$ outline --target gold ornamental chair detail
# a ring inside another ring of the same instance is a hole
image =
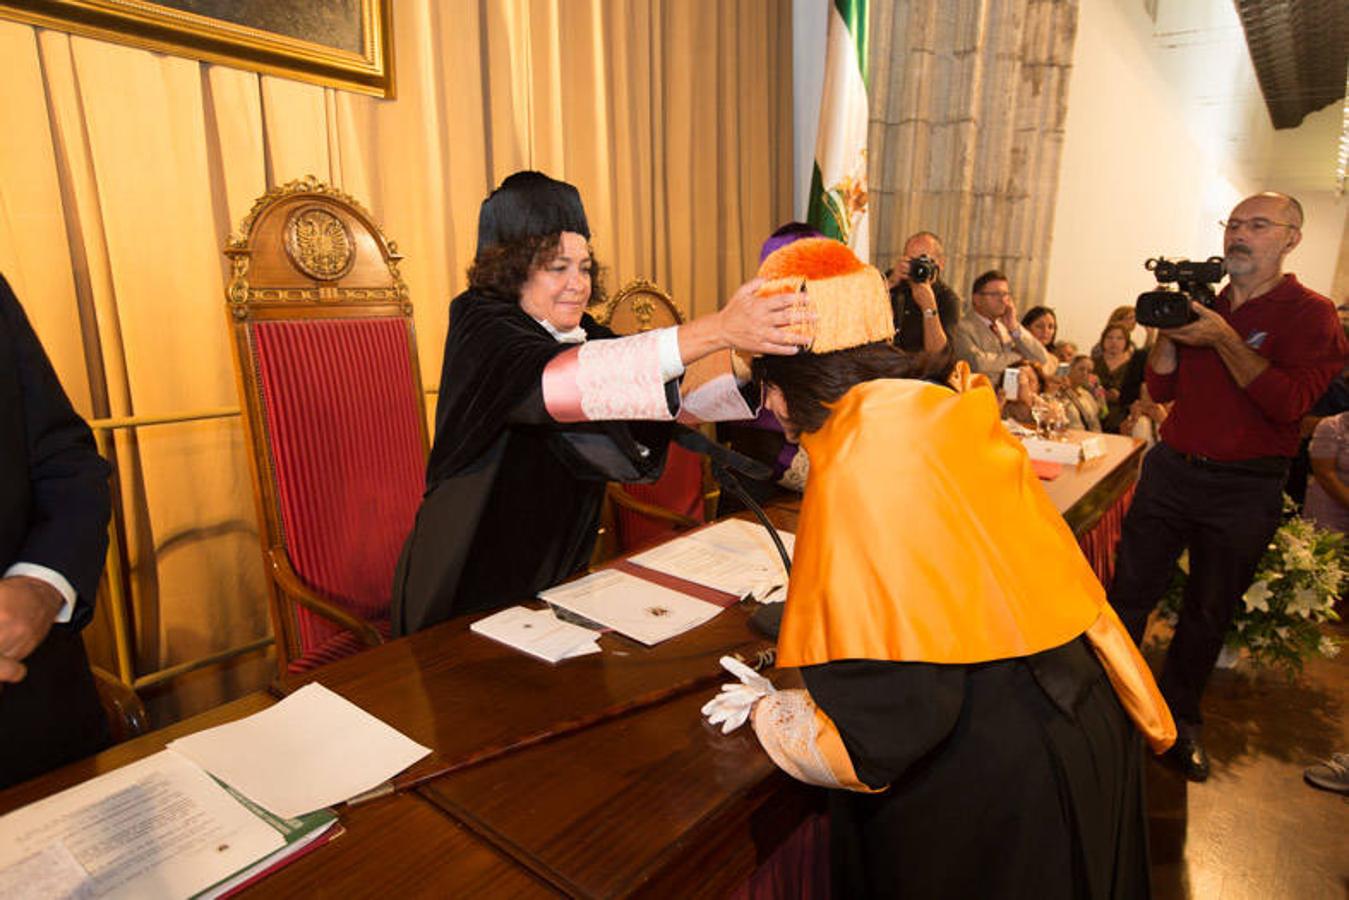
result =
[[[309,177],[274,189],[258,200],[224,251],[233,265],[226,303],[248,447],[281,672],[303,671],[388,639],[393,570],[402,544],[411,527],[423,490],[428,435],[411,306],[399,268],[400,256],[367,211],[350,197]]]
[[[597,309],[595,315],[596,320],[621,335],[629,335],[686,322],[686,316],[683,310],[666,291],[644,278],[637,278],[624,286]]]

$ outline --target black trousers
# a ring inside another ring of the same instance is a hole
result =
[[[1189,551],[1189,574],[1177,628],[1166,656],[1159,687],[1180,725],[1196,728],[1201,724],[1200,701],[1238,602],[1252,581],[1257,566],[1279,524],[1286,471],[1275,462],[1221,464],[1190,461],[1162,442],[1146,454],[1133,503],[1125,519],[1109,599],[1135,641],[1141,643],[1148,616],[1168,587],[1177,558],[1185,548]]]
[[[100,704],[80,634],[63,626],[54,626],[44,641],[24,662],[28,670],[26,678],[18,683],[0,685],[0,789],[102,750],[109,742],[107,722]]]

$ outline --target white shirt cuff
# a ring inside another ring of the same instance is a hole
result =
[[[663,382],[667,382],[683,375],[685,371],[678,344],[678,326],[671,326],[658,330],[658,344],[660,369]]]
[[[47,567],[31,563],[19,562],[10,566],[5,572],[3,577],[22,576],[31,577],[48,583],[60,593],[64,602],[55,619],[55,623],[68,623],[71,619],[77,594],[70,582],[58,572]]]

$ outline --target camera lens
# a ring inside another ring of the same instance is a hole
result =
[[[908,277],[910,281],[918,283],[927,282],[935,276],[936,266],[933,260],[925,255],[910,260],[908,270]]]

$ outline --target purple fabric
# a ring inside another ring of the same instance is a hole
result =
[[[800,222],[790,222],[776,230],[762,245],[759,259],[761,263],[773,252],[781,247],[801,239],[811,237],[823,237],[824,235],[811,226]]]
[[[1323,419],[1318,423],[1310,443],[1308,452],[1311,459],[1334,458],[1337,477],[1343,482],[1349,483],[1349,411]],[[1303,516],[1323,528],[1349,534],[1349,510],[1342,506],[1323,489],[1313,476],[1308,483],[1303,512]]]

